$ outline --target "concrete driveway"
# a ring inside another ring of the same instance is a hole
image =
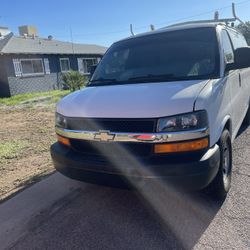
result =
[[[205,195],[199,193],[185,194],[169,189],[162,183],[144,187],[138,192],[91,185],[74,181],[64,177],[57,173],[27,189],[6,202],[0,205],[0,249],[193,249],[250,249],[250,142],[250,128],[242,128],[240,133],[235,142],[233,155],[234,159],[232,188],[225,202],[215,202]]]

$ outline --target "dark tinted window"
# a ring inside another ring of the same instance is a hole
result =
[[[107,52],[98,66],[91,80],[90,84],[115,84],[115,82],[123,83],[136,82],[152,82],[178,80],[207,79],[219,76],[219,56],[215,29],[211,28],[198,28],[162,33],[134,38],[115,43]]]

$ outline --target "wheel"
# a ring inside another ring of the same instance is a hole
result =
[[[248,126],[249,124],[250,126],[250,105],[249,107],[247,113],[244,120],[244,124]]]
[[[227,194],[229,190],[231,185],[232,165],[232,150],[231,139],[229,131],[225,129],[222,134],[219,142],[220,154],[220,166],[218,172],[216,176],[209,186],[207,187],[207,191],[212,195],[217,198],[221,198],[220,199],[224,198]]]

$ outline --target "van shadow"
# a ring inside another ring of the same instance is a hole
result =
[[[236,137],[237,138],[238,137],[245,132],[246,129],[247,131],[248,126],[249,125],[247,125],[244,123],[243,123],[240,128]]]
[[[196,244],[215,216],[223,203],[214,201],[205,195],[198,193],[191,194],[177,191],[167,187],[164,183],[157,182],[151,185],[145,185],[138,190],[117,189],[89,184],[87,185],[83,184],[83,188],[67,203],[64,202],[64,206],[51,216],[47,213],[45,213],[49,216],[39,228],[39,233],[33,229],[29,238],[25,240],[27,245],[28,240],[35,241],[37,245],[59,247],[62,241],[64,242],[64,249],[71,249],[73,245],[76,247],[87,246],[87,249],[181,249],[191,249]]]
[[[138,190],[131,190],[105,187],[89,184],[81,183],[66,196],[45,210],[40,212],[28,225],[28,234],[23,239],[19,241],[15,249],[27,249],[34,245],[38,249],[98,249],[121,250],[134,249],[138,250],[157,249],[192,249],[206,230],[220,208],[223,202],[215,202],[205,195],[198,193],[194,193],[190,194],[170,189],[163,183],[157,182],[151,185],[145,185]]]
[[[146,187],[138,193],[143,202],[144,206],[147,204],[147,206],[156,217],[158,222],[162,225],[164,229],[171,231],[183,249],[192,249],[196,244],[207,229],[220,209],[224,202],[224,200],[216,200],[207,194],[200,192],[185,192],[182,190],[177,190],[169,186],[165,183],[155,183],[157,184]]]
[[[200,192],[185,192],[169,186],[166,182],[156,181],[141,186],[134,190],[126,190],[107,188],[94,187],[97,191],[102,193],[105,188],[111,194],[107,196],[100,195],[108,200],[104,202],[114,211],[110,215],[109,220],[116,220],[117,216],[123,219],[127,226],[128,231],[135,230],[131,239],[131,235],[120,229],[124,226],[120,223],[114,233],[124,239],[127,238],[127,240],[118,244],[114,249],[146,249],[191,249],[194,247],[211,223],[223,204],[225,200],[216,200],[204,193]],[[129,248],[127,244],[127,241],[134,242]],[[134,237],[134,233],[140,235],[140,237]],[[107,209],[104,205],[103,210]],[[94,200],[98,202],[101,200]]]

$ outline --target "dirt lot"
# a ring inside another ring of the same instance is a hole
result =
[[[37,103],[32,105],[17,105],[13,107],[7,106],[0,106],[0,115],[1,119],[0,132],[0,202],[25,187],[39,180],[54,171],[50,157],[49,148],[52,142],[55,141],[54,126],[54,104],[41,104]]]

